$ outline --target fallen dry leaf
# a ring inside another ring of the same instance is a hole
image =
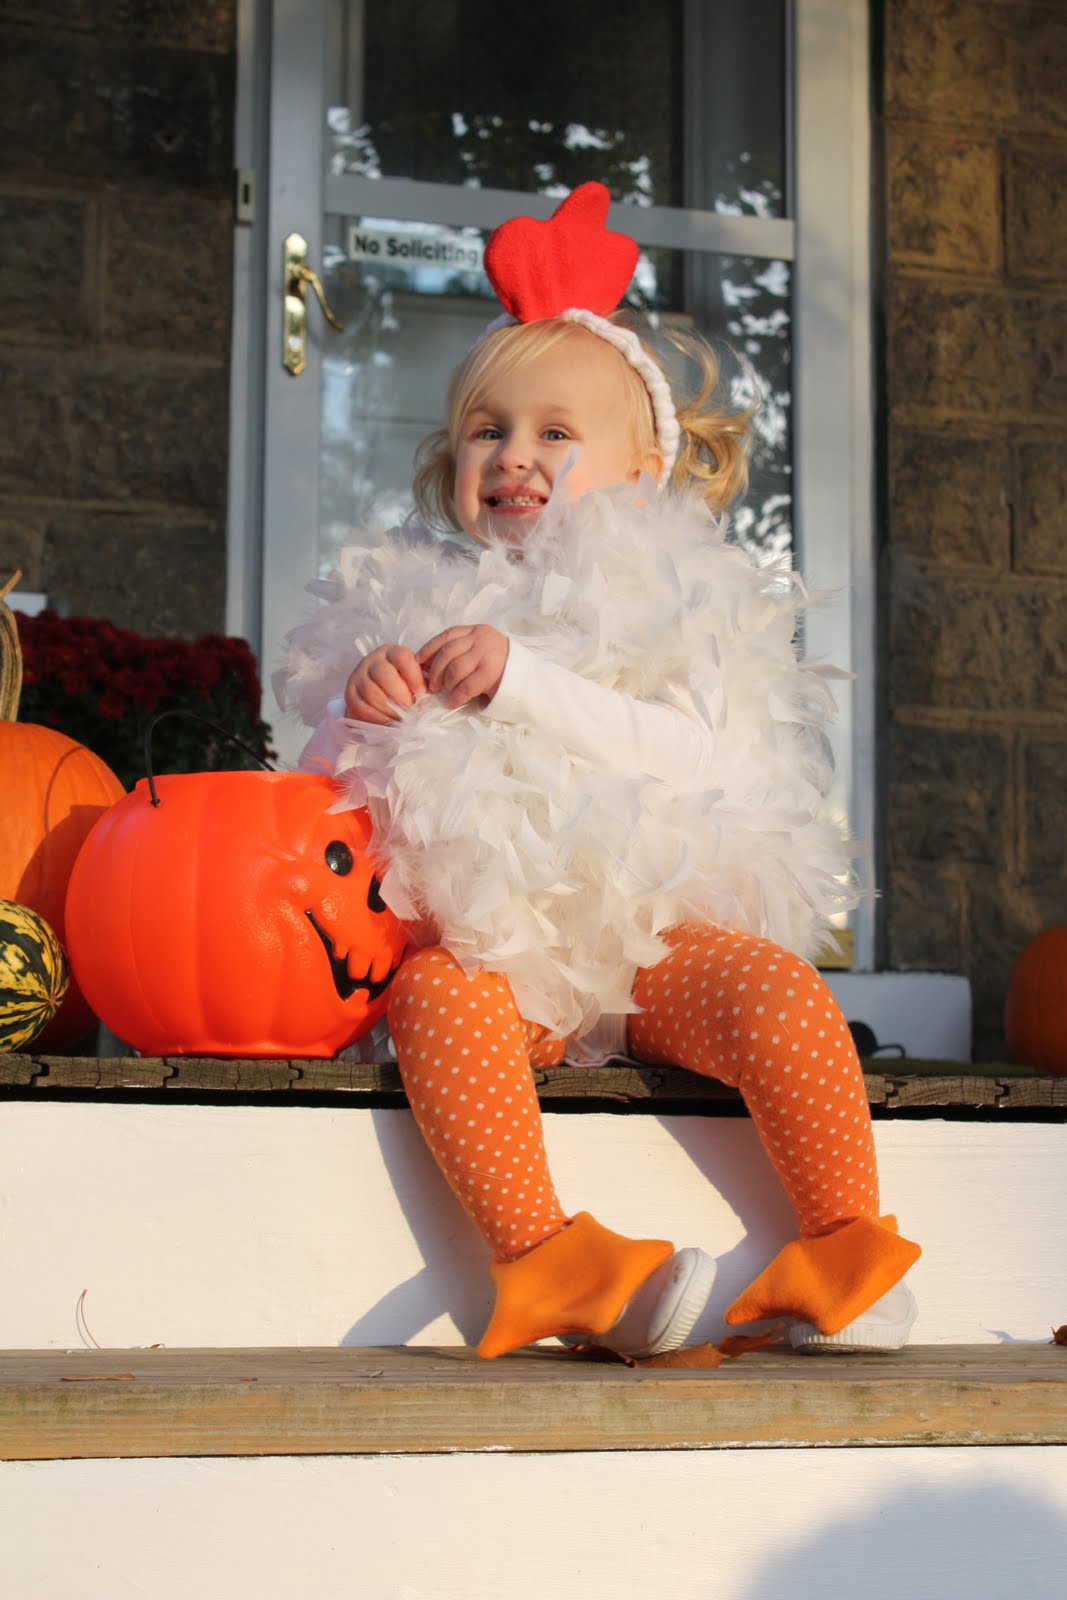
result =
[[[665,1367],[699,1369],[713,1369],[719,1366],[724,1359],[735,1359],[749,1352],[779,1343],[783,1332],[783,1325],[777,1325],[766,1332],[756,1335],[739,1335],[727,1337],[719,1345],[707,1344],[681,1349],[641,1360],[635,1364],[641,1367]]]
[[[762,1334],[730,1336],[717,1345],[709,1343],[682,1348],[659,1355],[639,1359],[622,1355],[594,1344],[570,1348],[573,1354],[587,1360],[623,1365],[633,1368],[715,1369],[726,1359],[735,1359],[749,1352],[780,1343],[785,1325],[779,1324]]]
[[[762,1333],[754,1335],[737,1335],[726,1338],[718,1347],[725,1356],[735,1358],[748,1352],[784,1343],[785,1324],[779,1323]]]
[[[722,1363],[724,1355],[720,1348],[713,1344],[708,1343],[700,1345],[684,1347],[658,1355],[641,1359],[633,1364],[641,1368],[700,1369],[714,1369]]]

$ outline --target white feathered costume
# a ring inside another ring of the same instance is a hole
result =
[[[331,717],[351,668],[380,643],[399,643],[415,650],[450,625],[489,623],[537,657],[621,695],[677,708],[711,742],[710,781],[680,770],[672,782],[576,755],[553,726],[514,724],[494,716],[494,705],[447,711],[438,696],[425,696],[388,726],[346,722],[336,770],[344,790],[338,806],[368,806],[385,899],[397,914],[419,924],[419,938],[444,944],[466,969],[479,966],[506,974],[523,1017],[577,1040],[606,1017],[631,1013],[634,974],[666,953],[658,934],[684,921],[710,921],[762,935],[808,957],[822,944],[830,916],[854,903],[848,840],[825,808],[833,768],[824,728],[834,709],[824,671],[797,661],[794,642],[799,611],[808,603],[800,580],[782,565],[759,569],[695,498],[658,494],[647,478],[635,489],[591,493],[570,504],[554,498],[520,549],[443,544],[410,524],[374,548],[346,550],[337,580],[312,587],[330,600],[290,636],[288,662],[275,681],[279,700],[313,726]]]

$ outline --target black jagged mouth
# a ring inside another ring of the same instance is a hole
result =
[[[317,920],[310,908],[305,914],[324,946],[330,965],[335,989],[342,1001],[347,1002],[358,989],[366,990],[368,1002],[375,1000],[385,991],[399,967],[399,960],[380,981],[372,979],[369,970],[363,977],[353,978],[348,971],[347,958],[341,958],[337,956],[332,939]]]

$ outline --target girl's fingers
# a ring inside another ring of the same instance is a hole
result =
[[[416,659],[421,666],[425,668],[443,645],[459,637],[466,637],[471,633],[472,629],[469,625],[449,627],[425,643],[417,653]]]
[[[350,707],[346,708],[348,717],[352,720],[365,722],[383,726],[389,724],[395,720],[395,712],[388,714],[384,714],[375,710],[364,701],[360,700]]]
[[[345,693],[345,714],[349,719],[384,725],[394,720],[395,712],[389,705],[385,696],[381,695],[364,673],[355,673],[350,680]]]
[[[370,693],[365,687],[364,692],[366,698],[383,710],[389,709],[391,703],[401,706],[407,706],[413,703],[415,696],[405,679],[389,659],[378,662],[370,671],[370,685],[374,692]],[[419,686],[421,690],[421,671],[419,677]]]
[[[424,673],[426,690],[444,694],[451,710],[481,695],[495,693],[507,656],[507,639],[494,628],[482,626],[458,626],[447,629],[427,642],[417,654]]]
[[[474,673],[462,680],[447,693],[446,704],[449,709],[456,709],[478,698],[482,692],[481,675]]]
[[[386,659],[398,674],[408,690],[412,700],[419,697],[425,690],[425,683],[422,668],[418,659],[413,652],[403,647],[396,646],[390,650]]]
[[[451,687],[455,677],[453,669],[454,663],[472,652],[469,640],[469,631],[459,636],[455,636],[441,644],[425,666],[426,686],[430,693],[436,693],[447,687]]]
[[[450,672],[446,673],[443,687],[449,708],[454,709],[473,700],[486,693],[492,683],[493,673],[491,665],[480,652],[472,650],[454,661]]]
[[[346,712],[353,719],[385,724],[395,720],[397,706],[409,706],[415,698],[402,676],[386,661],[379,661],[366,671],[357,671],[346,692]]]
[[[372,721],[381,724],[394,721],[396,713],[386,696],[378,692],[373,685],[364,685],[363,690],[354,701],[350,715],[357,720]]]

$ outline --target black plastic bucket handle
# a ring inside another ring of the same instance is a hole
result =
[[[160,801],[155,788],[151,754],[151,742],[153,731],[160,722],[168,717],[187,717],[197,721],[210,728],[239,747],[268,772],[277,772],[275,768],[246,743],[223,726],[194,712],[182,709],[171,709],[156,714],[147,725],[144,738],[145,770],[153,807],[159,807]]]

